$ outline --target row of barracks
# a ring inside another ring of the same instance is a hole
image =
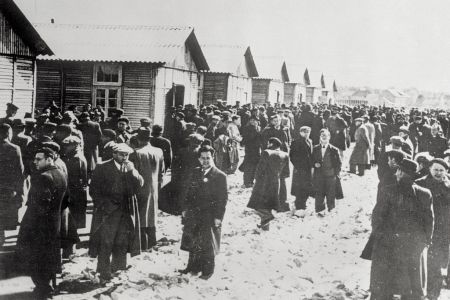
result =
[[[82,106],[89,103],[93,106],[101,105],[107,114],[111,108],[122,108],[134,127],[141,117],[149,117],[156,123],[163,124],[167,108],[172,106],[192,104],[197,106],[201,104],[209,105],[221,100],[228,104],[269,103],[327,102],[333,99],[336,91],[336,83],[327,83],[323,74],[282,61],[265,57],[254,57],[250,47],[223,45],[200,45],[192,27],[98,25],[56,24],[52,22],[45,24],[31,24],[13,0],[0,0],[0,111],[4,111],[7,102],[12,102],[20,108],[19,116],[41,110],[53,101],[65,110],[72,105]]]

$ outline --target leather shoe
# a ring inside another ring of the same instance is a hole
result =
[[[198,278],[205,280],[207,280],[212,277],[213,273],[208,273],[210,274],[203,274]]]

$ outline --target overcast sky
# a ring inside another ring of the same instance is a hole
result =
[[[328,79],[335,78],[338,85],[367,86],[382,88],[393,87],[402,88],[415,87],[422,90],[450,92],[450,1],[444,0],[427,1],[405,0],[271,0],[119,0],[15,0],[33,22],[49,22],[52,17],[56,23],[185,25],[194,26],[200,43],[250,45],[255,56],[273,56],[301,66],[307,65],[309,69],[323,72]]]

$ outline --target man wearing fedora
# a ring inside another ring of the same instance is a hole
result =
[[[432,203],[432,196],[431,191],[413,183],[417,168],[417,163],[409,159],[403,159],[399,164],[396,174],[396,182],[381,189],[372,216],[372,224],[373,246],[371,256],[372,262],[370,284],[371,300],[388,299],[394,295],[400,295],[404,298],[411,299],[422,299],[426,294],[426,255],[427,249],[431,242],[434,221]]]
[[[137,132],[136,139],[138,144],[135,152],[130,155],[130,161],[134,163],[136,169],[142,176],[144,180],[144,185],[137,191],[137,195],[141,230],[141,250],[147,250],[156,245],[156,228],[158,209],[158,201],[159,191],[162,181],[162,177],[164,170],[164,158],[162,150],[153,146],[149,143],[150,137],[150,129],[147,127],[140,127]]]

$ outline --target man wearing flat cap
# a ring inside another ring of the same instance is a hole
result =
[[[137,194],[141,231],[141,250],[148,250],[156,245],[156,227],[158,211],[158,198],[163,176],[164,168],[164,158],[162,150],[153,146],[149,143],[150,137],[150,129],[146,127],[139,127],[137,134],[137,147],[134,152],[130,156],[130,161],[134,163],[135,168],[144,179],[144,185],[137,190]]]
[[[0,118],[0,123],[5,123],[11,126],[13,125],[13,120],[18,110],[18,107],[12,103],[7,103],[6,115],[4,118]]]
[[[442,159],[438,158],[430,160],[429,172],[430,174],[417,180],[416,183],[421,186],[430,190],[433,198],[434,223],[434,227],[431,245],[428,252],[428,257],[427,264],[428,268],[427,293],[428,299],[435,300],[439,298],[442,287],[442,283],[441,268],[445,268],[448,263],[450,239],[450,183],[448,171],[448,164]]]
[[[396,182],[381,189],[372,216],[372,224],[373,246],[371,256],[372,263],[370,285],[371,299],[390,299],[394,295],[400,295],[404,298],[411,299],[422,299],[426,294],[426,267],[424,263],[426,259],[426,250],[431,242],[434,221],[432,203],[432,195],[430,191],[414,183],[414,177],[416,173],[417,163],[409,159],[403,159],[399,164],[396,174]]]
[[[91,182],[90,191],[94,205],[94,211],[90,235],[89,253],[91,257],[98,257],[97,271],[100,275],[100,279],[104,282],[110,280],[114,272],[121,270],[125,270],[127,266],[127,251],[133,256],[140,253],[140,232],[139,215],[136,196],[137,193],[144,183],[144,179],[135,168],[132,162],[128,161],[128,156],[133,150],[126,143],[115,144],[113,152],[113,159],[107,161],[98,165],[94,171]]]

